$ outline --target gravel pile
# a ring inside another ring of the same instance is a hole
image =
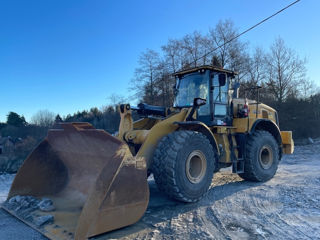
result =
[[[18,216],[31,223],[39,227],[43,226],[47,224],[53,223],[54,219],[53,215],[47,213],[55,210],[53,203],[49,198],[45,198],[39,199],[32,196],[22,196],[18,195],[11,198],[3,204],[6,208],[14,212]]]

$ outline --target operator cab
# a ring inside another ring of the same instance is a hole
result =
[[[206,99],[206,103],[198,108],[197,113],[197,120],[203,122],[209,126],[221,125],[232,126],[232,114],[230,104],[232,97],[229,93],[231,81],[231,79],[235,77],[236,73],[232,71],[210,66],[203,66],[180,72],[175,74],[176,79],[174,107],[180,108],[192,106],[195,98],[199,98]]]

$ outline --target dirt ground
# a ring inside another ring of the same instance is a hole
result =
[[[172,201],[158,191],[153,179],[149,179],[150,193],[150,201],[149,206],[143,218],[137,224],[94,238],[99,240],[106,239],[242,239],[320,239],[320,139],[311,145],[297,146],[294,154],[285,156],[282,160],[277,173],[273,179],[265,183],[254,183],[244,181],[236,175],[225,171],[215,174],[212,187],[208,193],[199,203],[185,204]],[[16,240],[21,239],[46,239],[23,223],[15,219],[0,209],[0,239]],[[4,200],[13,177],[12,175],[0,176],[0,203]]]

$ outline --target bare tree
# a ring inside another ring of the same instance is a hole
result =
[[[247,77],[247,81],[250,85],[254,86],[259,85],[266,79],[265,66],[265,53],[263,49],[258,47],[256,47],[254,52],[252,56],[247,63],[247,70],[248,74]]]
[[[219,60],[222,67],[227,68],[243,53],[246,51],[247,44],[242,42],[238,39],[234,39],[233,41],[229,42],[233,38],[238,35],[238,33],[234,25],[233,21],[229,20],[225,20],[223,21],[219,21],[215,28],[209,30],[208,38],[211,44],[211,49],[214,49],[220,46],[222,46],[214,52],[212,56],[216,56]]]
[[[182,55],[182,47],[181,41],[173,39],[169,39],[167,44],[162,46],[162,50],[164,53],[165,60],[165,64],[168,66],[168,70],[174,73],[181,69],[183,64]]]
[[[315,84],[315,82],[307,78],[303,79],[302,79],[299,85],[299,94],[301,98],[306,99],[313,95],[315,95],[320,92],[320,88]]]
[[[157,95],[156,82],[159,77],[159,69],[160,57],[158,53],[152,50],[148,49],[142,53],[140,57],[138,62],[139,66],[135,71],[135,77],[133,80],[133,87],[132,89],[136,91],[136,96],[140,98],[146,102],[154,105]]]
[[[270,53],[265,57],[266,64],[267,84],[274,98],[280,106],[289,95],[296,95],[298,91],[298,87],[302,81],[304,81],[306,77],[306,67],[305,69],[306,60],[301,60],[297,54],[291,49],[286,46],[282,38],[277,38],[270,48]]]
[[[172,75],[172,71],[171,73],[170,68],[166,67],[169,65],[165,61],[161,61],[158,67],[159,74],[159,78],[157,80],[157,84],[158,94],[159,98],[157,104],[159,104],[163,106],[171,106],[173,102],[174,95],[173,92],[173,88],[175,81],[174,77]]]
[[[197,67],[201,62],[206,61],[206,55],[205,57],[206,50],[205,50],[207,46],[205,44],[209,43],[208,42],[199,32],[195,31],[191,34],[187,34],[182,40],[182,47],[185,51],[184,57],[189,60],[188,61],[190,66],[188,67]],[[204,56],[204,58],[201,57]]]
[[[103,107],[103,111],[104,111],[110,107],[112,107],[115,111],[116,109],[116,107],[120,104],[124,104],[128,102],[128,98],[126,98],[123,96],[122,95],[113,93],[114,94],[111,94],[108,98],[109,102],[108,100],[108,105]]]
[[[55,116],[56,116],[54,113],[47,110],[41,110],[34,114],[31,119],[31,123],[32,123],[38,126],[43,127],[49,127],[53,125],[55,120]]]

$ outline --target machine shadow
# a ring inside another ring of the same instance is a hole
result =
[[[239,180],[231,182],[226,182],[220,181],[218,186],[213,184],[206,195],[199,202],[195,203],[183,203],[169,199],[166,195],[159,191],[154,181],[155,180],[148,180],[150,191],[150,199],[148,207],[143,217],[136,223],[130,226],[91,238],[90,239],[104,240],[107,239],[116,239],[126,237],[128,237],[132,234],[137,233],[146,229],[150,229],[150,231],[156,228],[155,224],[163,222],[169,221],[173,218],[178,216],[178,215],[192,211],[194,211],[200,207],[210,207],[215,202],[221,200],[238,192],[264,184],[257,182],[248,182],[243,180]]]

